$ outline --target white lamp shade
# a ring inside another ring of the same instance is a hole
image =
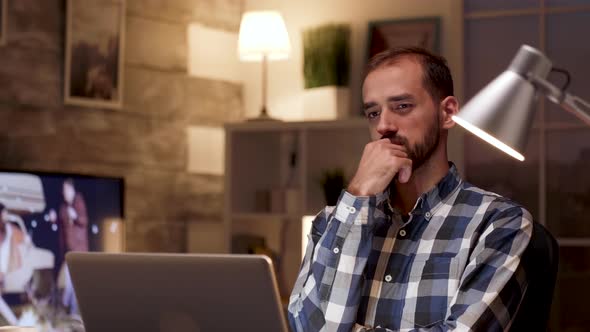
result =
[[[245,61],[261,61],[265,55],[268,60],[282,60],[287,59],[290,51],[290,43],[286,27],[282,17],[280,13],[276,11],[251,11],[243,14],[240,26],[238,45],[238,51],[240,60]]]

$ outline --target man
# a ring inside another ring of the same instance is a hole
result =
[[[11,222],[9,211],[3,203],[0,203],[0,284],[4,283],[6,275],[18,270],[23,266],[23,247],[26,241],[25,232],[23,232],[24,224],[22,229],[19,225]]]
[[[19,243],[23,241],[24,237],[21,231],[9,222],[9,213],[4,204],[0,202],[0,290],[4,291],[5,275],[17,269],[22,265],[22,260],[19,254]],[[0,294],[0,314],[8,324],[14,325],[18,324],[18,320],[12,310]]]
[[[61,249],[64,254],[70,251],[88,251],[88,219],[85,202],[81,193],[77,192],[72,178],[68,178],[63,182],[62,191],[64,201],[61,205],[59,211],[59,218]]]
[[[82,194],[76,191],[73,179],[69,178],[63,181],[62,189],[63,201],[60,207],[59,212],[60,244],[61,250],[64,255],[70,251],[88,251],[89,247],[88,232],[88,216],[85,202]],[[67,266],[64,260],[59,276],[59,280],[63,282],[62,304],[67,308],[71,314],[78,314],[78,308],[73,287]]]
[[[364,112],[368,120],[372,140],[365,148],[355,175],[335,206],[326,208],[314,220],[310,242],[289,303],[289,321],[295,331],[499,331],[509,329],[527,286],[520,258],[528,244],[532,228],[532,218],[525,209],[505,198],[472,186],[461,179],[455,166],[447,161],[447,131],[455,125],[451,117],[458,113],[458,103],[453,94],[452,77],[444,59],[419,48],[397,48],[377,55],[369,62],[363,86]]]

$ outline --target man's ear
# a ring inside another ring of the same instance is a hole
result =
[[[456,115],[459,111],[459,104],[457,100],[454,96],[449,96],[442,100],[440,104],[441,120],[441,124],[442,128],[447,129],[454,127],[455,123],[452,119],[452,116]]]

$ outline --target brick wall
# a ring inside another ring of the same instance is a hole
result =
[[[187,128],[194,125],[221,126],[226,122],[237,121],[243,117],[241,84],[188,76],[187,71],[187,24],[197,22],[210,28],[237,33],[243,0],[127,0],[124,100],[123,110],[107,110],[63,105],[63,80],[66,6],[64,0],[8,0],[7,44],[0,46],[0,168],[69,172],[93,175],[124,177],[126,183],[125,208],[127,229],[126,244],[129,251],[154,251],[181,252],[187,250],[187,231],[198,232],[200,222],[206,231],[222,222],[223,180],[221,176],[187,173]]]

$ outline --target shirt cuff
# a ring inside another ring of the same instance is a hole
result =
[[[334,217],[343,223],[348,224],[365,225],[371,223],[374,218],[370,218],[370,214],[377,208],[379,202],[382,202],[384,194],[380,194],[375,196],[356,196],[351,194],[345,190],[342,190],[340,197],[334,211]]]

